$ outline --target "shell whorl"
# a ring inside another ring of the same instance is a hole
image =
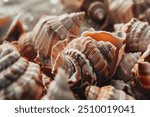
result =
[[[44,99],[48,99],[55,100],[53,99],[58,100],[74,100],[75,98],[73,94],[69,88],[68,83],[67,85],[67,81],[66,77],[67,78],[64,71],[63,70],[59,68],[59,69],[54,81],[51,82],[48,89],[48,93],[42,98]]]
[[[142,22],[134,18],[132,19],[131,20],[131,21],[126,24],[116,25],[115,27],[116,31],[122,31],[127,33],[126,51],[129,52],[144,52],[147,48],[147,47],[150,43],[150,25],[146,22]]]
[[[22,57],[21,58],[20,54],[15,47],[8,43],[5,43],[0,46],[0,99],[40,99],[42,95],[43,91],[43,88],[41,80],[41,73],[40,68],[37,64],[30,62]]]
[[[113,86],[109,85],[108,86],[104,86],[99,88],[100,87],[94,86],[88,86],[86,89],[85,94],[87,99],[90,100],[133,100],[134,98],[126,94],[124,91],[115,89]]]
[[[66,39],[71,40],[71,39],[79,34],[81,25],[84,17],[84,13],[82,12],[77,13],[65,14],[58,16],[43,16],[36,25],[31,32],[31,36],[34,47],[38,54],[38,58],[43,65],[51,66],[50,63],[51,50],[52,48],[58,41]]]
[[[140,57],[141,56],[141,52],[137,52],[139,53],[128,53],[123,56],[120,62],[117,70],[117,74],[116,74],[119,79],[124,81],[127,82],[131,80],[131,71],[134,66],[138,61],[138,60]]]

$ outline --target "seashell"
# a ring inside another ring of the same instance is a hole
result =
[[[148,22],[150,25],[150,8],[148,9],[147,9],[145,13],[141,14],[139,17],[140,20],[143,21]]]
[[[137,62],[140,56],[141,56],[141,52],[136,52],[138,53],[128,53],[123,56],[118,67],[116,75],[118,79],[123,80],[125,82],[127,82],[131,80],[131,71],[134,66]]]
[[[109,33],[105,32],[99,32],[100,37],[103,41],[104,39],[106,34],[107,38],[106,40],[107,40],[109,36],[115,43],[120,44],[115,47],[112,43],[108,42],[100,41],[98,42],[90,37],[86,37],[82,36],[73,40],[68,43],[66,47],[59,47],[59,45],[64,45],[62,44],[58,44],[58,48],[57,46],[53,47],[53,50],[58,50],[56,51],[52,51],[52,53],[58,53],[55,57],[52,62],[52,73],[56,73],[58,68],[60,67],[64,69],[67,75],[68,84],[74,92],[79,91],[79,89],[83,91],[87,86],[96,84],[97,83],[102,84],[110,79],[115,73],[115,71],[120,60],[123,52],[122,52],[124,47],[121,47],[121,43],[123,46],[123,41],[121,37],[114,36]],[[116,47],[120,47],[120,51],[118,56],[118,48]],[[65,43],[65,39],[63,41],[59,43]]]
[[[102,87],[92,86],[88,86],[86,89],[85,94],[87,99],[90,100],[134,100],[134,98],[126,94],[124,91],[115,89],[113,86],[109,85],[107,86]]]
[[[32,61],[36,58],[37,54],[34,48],[33,42],[32,41],[31,32],[27,32],[29,33],[25,33],[19,38],[18,42],[17,46],[18,44],[18,49],[21,55],[22,56],[26,58],[31,61]]]
[[[39,99],[42,97],[43,93],[43,86],[41,81],[42,77],[39,65],[38,65],[34,63],[30,62],[22,57],[21,57],[19,53],[15,47],[8,43],[3,43],[5,44],[0,45],[0,99]]]
[[[48,93],[41,99],[45,99],[58,100],[74,100],[75,98],[73,94],[69,88],[68,83],[67,85],[67,81],[66,77],[67,78],[64,71],[61,69],[59,69],[54,81],[51,82],[49,87],[48,89]]]
[[[150,44],[147,49],[143,54],[138,61],[138,62],[134,67],[132,70],[132,77],[137,86],[143,90],[145,92],[146,92],[147,95],[149,95],[150,89]]]
[[[109,8],[109,12],[111,15],[111,17],[114,23],[125,23],[131,20],[132,18],[137,17],[135,6],[135,4],[133,0],[109,0],[109,6],[108,4]]]
[[[82,12],[77,13],[65,14],[58,16],[43,16],[36,25],[30,33],[30,35],[31,39],[27,39],[32,41],[28,41],[28,42],[32,42],[32,43],[34,46],[34,48],[37,52],[37,57],[36,61],[40,61],[38,62],[43,66],[51,67],[50,61],[51,51],[52,48],[58,41],[66,39],[70,40],[76,36],[79,35],[80,31],[80,28],[84,17],[84,13]],[[27,43],[27,40],[25,39],[23,40],[26,40]]]
[[[129,52],[144,52],[147,48],[148,44],[150,44],[150,34],[149,36],[150,30],[150,25],[146,22],[142,22],[134,18],[131,21],[126,24],[122,24],[118,25],[120,24],[114,26],[116,31],[122,31],[127,33],[126,51]]]
[[[94,1],[88,0],[76,0],[72,1],[66,0],[61,0],[62,4],[66,7],[65,8],[72,10],[70,11],[85,11],[87,16],[97,23],[102,25],[101,28],[101,29],[105,28],[108,22],[108,10],[107,6],[106,1],[93,0]]]
[[[5,41],[9,41],[9,42],[13,41],[18,40],[19,37],[24,31],[22,24],[19,19],[21,15],[22,14],[19,14],[15,17],[14,17],[10,15],[4,15],[0,17],[0,44],[2,44],[4,40]]]

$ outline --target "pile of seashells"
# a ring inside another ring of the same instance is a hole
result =
[[[150,99],[150,23],[150,0],[92,0],[74,0],[74,2],[67,0],[61,0],[61,1],[65,8],[70,10],[73,13],[63,14],[58,16],[54,15],[43,15],[39,20],[31,31],[25,31],[22,23],[19,19],[19,16],[14,17],[10,16],[4,16],[0,17],[0,93],[0,99],[14,99],[21,100],[19,99],[56,100],[73,100],[77,99],[100,100],[125,100],[146,99]],[[95,24],[99,26],[99,30],[94,27],[88,28],[83,31],[80,31],[86,18],[90,18]]]

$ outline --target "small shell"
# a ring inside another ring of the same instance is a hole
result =
[[[137,85],[144,90],[147,94],[148,95],[149,95],[150,89],[150,44],[147,49],[143,54],[140,59],[139,59],[137,64],[136,64],[132,70],[132,75],[134,80],[136,84]]]
[[[44,66],[51,67],[50,57],[51,55],[51,50],[52,48],[58,41],[66,39],[70,40],[74,37],[78,35],[79,35],[81,25],[84,17],[84,13],[82,12],[77,13],[65,14],[58,16],[43,16],[35,26],[32,31],[31,30],[29,37],[31,38],[21,40],[25,40],[23,44],[22,45],[27,42],[32,42],[32,45],[34,45],[34,48],[37,52],[37,57],[36,61],[38,61]],[[26,36],[24,37],[26,38]]]
[[[141,52],[137,52],[139,53],[128,53],[123,56],[120,62],[119,67],[118,67],[116,76],[121,80],[124,80],[122,81],[127,82],[131,80],[131,71],[134,66],[137,62],[140,56],[141,56]]]
[[[68,80],[65,78],[67,78],[64,71],[61,69],[59,69],[54,81],[51,82],[49,87],[48,89],[48,93],[41,99],[45,99],[58,100],[73,100],[75,99],[73,94],[70,90],[66,80]]]
[[[85,94],[87,99],[90,100],[134,100],[134,98],[126,94],[124,91],[115,89],[113,86],[109,85],[108,86],[100,87],[100,88],[96,86],[88,86],[86,89],[86,90]]]
[[[150,25],[150,8],[147,10],[145,10],[147,11],[143,14],[139,16],[139,19],[143,21],[148,22]]]
[[[43,86],[41,81],[42,77],[41,75],[40,68],[37,64],[30,62],[25,59],[21,57],[19,53],[15,47],[8,43],[5,43],[0,46],[0,99],[40,99],[43,93]]]
[[[135,19],[133,19],[129,22],[127,24],[115,25],[116,32],[117,31],[122,31],[127,33],[126,51],[129,52],[142,52],[146,51],[147,47],[150,43],[150,25],[146,22],[142,22],[134,18]]]
[[[0,19],[0,44],[4,43],[2,42],[5,41],[9,41],[9,42],[18,40],[20,35],[24,32],[24,30],[22,24],[19,19],[21,15],[22,14],[18,14],[16,17],[10,16],[12,15],[5,16],[1,16]]]

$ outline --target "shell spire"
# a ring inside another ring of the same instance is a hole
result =
[[[34,63],[30,62],[22,57],[21,57],[19,53],[15,47],[8,43],[3,43],[5,44],[0,45],[0,99],[39,99],[42,97],[43,93],[42,77],[42,73],[41,73],[39,65],[38,65]]]
[[[134,98],[126,94],[124,91],[115,89],[113,86],[109,85],[107,86],[100,87],[94,86],[88,86],[86,89],[85,94],[87,99],[90,100],[134,100]]]

